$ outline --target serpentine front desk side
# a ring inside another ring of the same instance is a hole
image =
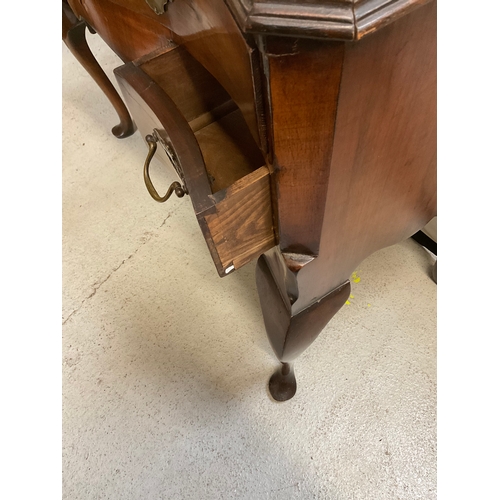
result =
[[[436,215],[436,2],[423,0],[281,0],[63,0],[63,40],[106,94],[119,115],[120,123],[112,129],[116,137],[127,137],[137,128],[146,142],[144,176],[147,189],[155,200],[163,202],[171,195],[188,195],[220,277],[224,277],[257,257],[257,285],[268,337],[281,366],[270,379],[269,390],[276,400],[288,400],[296,393],[296,383],[291,362],[311,344],[349,297],[351,275],[361,261],[375,251],[410,237]],[[93,57],[85,41],[85,29],[98,33],[125,63],[114,71],[125,99],[126,106]],[[164,195],[157,192],[149,176],[149,163],[154,154],[176,170],[179,178]]]

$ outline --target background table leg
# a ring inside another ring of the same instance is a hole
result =
[[[85,34],[86,25],[84,21],[79,21],[74,14],[68,4],[62,2],[62,39],[71,52],[87,71],[107,97],[115,109],[121,122],[112,129],[112,133],[118,138],[124,138],[133,134],[135,130],[134,124],[126,107],[118,93],[106,75],[93,55],[86,41]]]

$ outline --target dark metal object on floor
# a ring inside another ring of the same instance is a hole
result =
[[[432,253],[437,256],[437,243],[428,236],[422,231],[418,231],[418,232],[411,236],[411,238],[424,247]]]

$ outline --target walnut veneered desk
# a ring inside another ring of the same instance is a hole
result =
[[[268,337],[282,367],[271,377],[269,388],[275,400],[287,400],[295,395],[296,385],[291,362],[308,347],[349,297],[351,274],[362,260],[377,250],[410,237],[436,215],[436,1],[421,0],[158,0],[63,0],[63,40],[111,100],[121,121],[112,131],[118,137],[126,137],[138,129],[149,148],[145,149],[144,179],[149,193],[158,201],[165,201],[172,193],[189,196],[218,273],[222,277],[257,258],[257,284]],[[125,63],[114,71],[126,102],[126,106],[91,54],[85,40],[85,28],[97,32]],[[179,179],[165,195],[157,193],[147,171],[153,154],[176,169]]]

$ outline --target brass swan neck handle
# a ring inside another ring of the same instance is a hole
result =
[[[149,193],[154,200],[160,203],[167,201],[174,192],[180,198],[184,196],[187,192],[180,183],[176,181],[171,184],[164,196],[160,196],[156,190],[150,178],[149,171],[150,163],[157,149],[157,143],[158,139],[153,135],[148,134],[145,139],[148,144],[149,148],[148,154],[145,161],[143,173],[146,186]]]

